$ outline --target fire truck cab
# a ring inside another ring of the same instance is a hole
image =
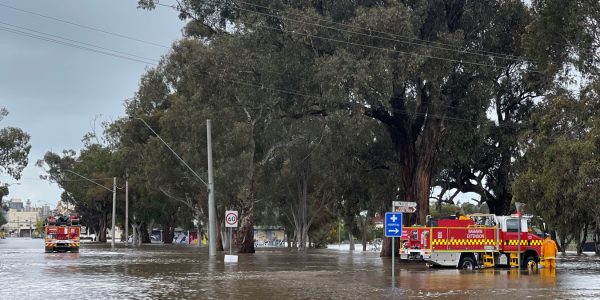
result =
[[[464,219],[449,218],[428,221],[428,226],[416,227],[408,227],[403,229],[402,242],[400,248],[400,255],[402,259],[417,259],[424,260],[430,266],[436,266],[455,267],[469,269],[480,267],[496,267],[500,266],[515,267],[529,267],[536,268],[539,262],[542,241],[541,234],[534,232],[530,216],[498,216],[491,214],[473,214]]]
[[[79,224],[79,219],[77,215],[64,216],[61,215],[57,216],[50,216],[44,221],[45,241],[45,253],[58,252],[79,252],[81,228]]]

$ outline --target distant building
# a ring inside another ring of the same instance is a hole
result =
[[[15,209],[9,209],[5,216],[8,222],[1,227],[1,230],[8,234],[11,234],[18,237],[29,236],[30,232],[35,231],[37,224],[37,222],[40,218],[38,211],[18,211]]]
[[[20,211],[24,211],[24,206],[22,200],[17,198],[13,198],[6,203],[9,209],[13,209],[20,212]]]
[[[18,237],[28,237],[31,231],[35,231],[38,221],[44,219],[53,213],[49,205],[44,205],[41,207],[32,206],[32,202],[28,199],[24,205],[23,200],[13,198],[5,203],[9,210],[4,213],[7,223],[0,227],[1,230],[8,236],[10,235]]]
[[[49,205],[43,205],[40,209],[40,215],[42,218],[46,218],[48,216],[52,214],[52,213],[51,209]]]

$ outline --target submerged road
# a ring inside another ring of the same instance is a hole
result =
[[[488,270],[462,271],[450,269],[429,269],[421,264],[408,264],[396,263],[396,289],[391,289],[391,260],[379,257],[375,252],[355,253],[333,250],[310,250],[302,254],[286,249],[260,250],[254,255],[240,255],[238,265],[224,264],[222,254],[209,261],[207,248],[189,246],[152,244],[135,248],[118,245],[113,251],[109,244],[83,243],[79,253],[44,253],[42,239],[0,239],[0,299],[212,299],[516,299],[600,299],[600,258],[590,255],[577,256],[573,255],[559,256],[557,272],[542,270],[535,272],[512,270]]]

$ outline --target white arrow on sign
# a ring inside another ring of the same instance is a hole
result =
[[[399,231],[398,228],[394,228],[394,230],[388,229],[388,232],[392,232],[396,234],[398,234]]]

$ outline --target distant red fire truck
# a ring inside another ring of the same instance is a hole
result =
[[[430,220],[428,226],[404,227],[399,252],[402,259],[412,259],[423,260],[431,266],[450,266],[459,268],[470,269],[481,267],[496,267],[500,266],[517,267],[520,263],[522,267],[537,268],[540,258],[541,247],[543,240],[540,236],[542,232],[534,233],[531,224],[531,217],[521,217],[517,215],[505,216],[498,216],[491,214],[472,214],[463,219],[450,218],[446,219]]]
[[[45,252],[49,253],[54,252],[79,252],[81,228],[79,224],[79,219],[77,215],[70,215],[66,216],[61,215],[57,216],[50,216],[44,221],[45,233]]]

